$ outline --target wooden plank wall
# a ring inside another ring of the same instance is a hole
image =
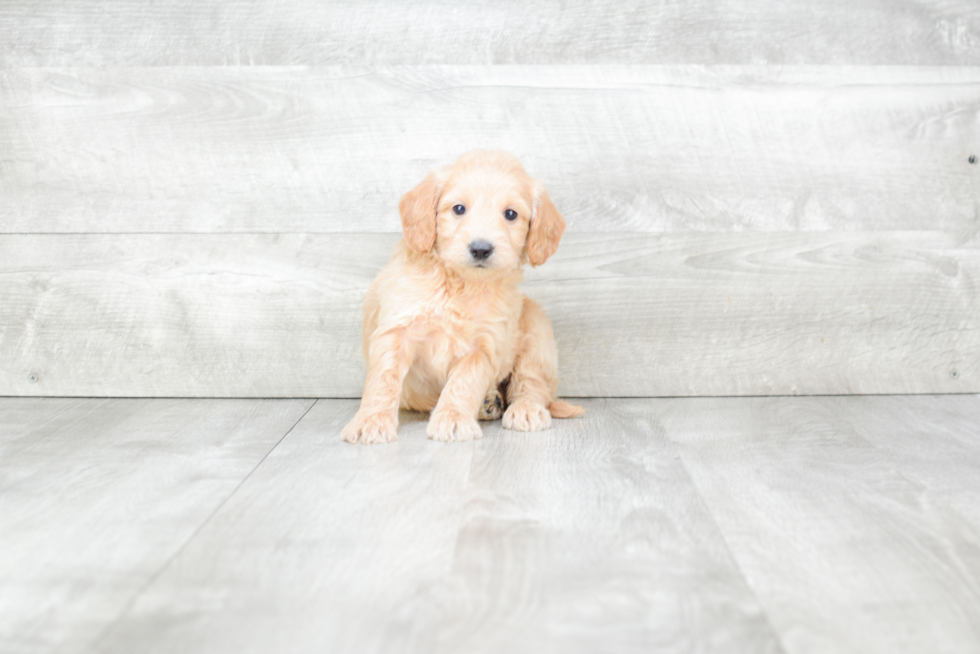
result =
[[[562,394],[626,396],[979,392],[980,388],[980,165],[969,162],[980,155],[980,6],[971,0],[919,2],[628,2],[591,6],[544,1],[483,3],[272,3],[96,1],[63,5],[13,0],[0,5],[0,395],[356,397],[361,393],[358,303],[398,237],[397,198],[427,172],[473,147],[509,149],[545,182],[570,225],[556,258],[528,275],[525,290],[543,303],[553,319],[561,353]]]

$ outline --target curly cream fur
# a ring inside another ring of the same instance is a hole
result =
[[[541,265],[556,251],[566,223],[542,187],[528,176],[516,158],[501,152],[473,151],[441,171],[429,175],[399,202],[404,239],[397,244],[392,258],[369,289],[364,304],[363,347],[368,370],[360,410],[343,431],[343,439],[357,444],[395,441],[399,407],[432,413],[426,430],[430,438],[443,441],[463,441],[482,437],[476,417],[485,397],[509,376],[503,427],[525,431],[548,429],[552,417],[575,417],[585,411],[556,399],[557,353],[550,323],[540,306],[523,295],[518,288],[524,264]],[[476,240],[492,244],[494,252],[485,260],[476,260],[469,249]],[[513,221],[504,216],[508,209],[518,214]],[[463,216],[452,210],[457,205],[465,207]]]

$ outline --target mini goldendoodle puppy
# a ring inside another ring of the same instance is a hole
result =
[[[432,413],[426,430],[429,438],[440,441],[466,441],[483,436],[477,418],[496,418],[507,400],[502,423],[507,430],[534,431],[548,429],[552,418],[579,417],[585,410],[557,399],[557,352],[551,326],[542,308],[519,291],[523,264],[540,265],[555,253],[566,224],[542,186],[529,177],[517,159],[503,152],[472,151],[439,172],[432,172],[399,202],[404,237],[395,248],[394,255],[368,290],[364,305],[363,348],[368,370],[360,409],[343,431],[343,439],[352,443],[378,443],[395,441],[399,407]]]

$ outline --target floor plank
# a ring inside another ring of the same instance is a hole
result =
[[[585,400],[590,413],[540,434],[516,434],[487,424],[483,441],[441,445],[424,439],[424,416],[403,412],[399,443],[389,446],[352,446],[339,441],[339,430],[356,408],[355,400],[320,400],[275,448],[264,427],[288,431],[310,401],[0,399],[0,651],[6,652],[408,652],[775,651],[784,652],[970,652],[980,650],[980,477],[980,395],[961,396],[636,399]]]
[[[404,413],[399,443],[388,447],[355,447],[339,441],[339,430],[357,407],[354,401],[320,401],[98,646],[99,652],[210,652],[589,652],[612,644],[616,651],[779,651],[778,644],[669,444],[636,411],[643,403],[610,410],[597,400],[592,420],[562,422],[548,434],[505,434],[498,424],[488,425],[482,442],[442,445],[425,440],[421,416]]]
[[[0,398],[0,650],[5,654],[47,652],[82,652],[115,620],[133,598],[176,553],[310,407],[310,400],[257,401]]]
[[[755,398],[664,401],[654,405],[668,437],[677,447],[733,554],[789,652],[971,652],[980,650],[980,527],[975,510],[959,511],[958,506],[978,506],[980,499],[976,470],[954,460],[961,455],[974,462],[980,454],[980,396],[935,398]]]
[[[435,444],[425,438],[421,416],[403,412],[399,442],[383,447],[354,446],[339,440],[340,429],[354,415],[356,400],[321,400],[147,591],[96,650],[100,652],[296,652],[432,652],[433,626],[438,614],[431,588],[451,569],[461,517],[461,505],[475,444]]]
[[[764,0],[725,3],[691,0],[682,5],[664,1],[625,0],[614,3],[569,3],[558,0],[503,0],[491,3],[448,4],[439,0],[410,3],[282,1],[273,3],[170,0],[148,4],[137,0],[111,2],[111,12],[104,2],[57,4],[7,0],[0,5],[0,63],[23,65],[218,65],[359,63],[396,64],[431,63],[487,63],[577,64],[601,62],[642,63],[885,64],[931,63],[964,65],[980,63],[980,20],[976,4],[966,0],[919,0],[913,5],[875,0],[823,2]]]
[[[187,66],[0,69],[0,198],[0,233],[393,232],[400,229],[396,202],[432,168],[444,166],[472,148],[505,149],[520,157],[531,174],[541,179],[574,232],[945,230],[976,233],[980,167],[968,163],[980,136],[974,109],[980,101],[980,67],[552,66],[442,66],[287,68]]]
[[[554,259],[527,274],[524,291],[543,305],[554,325],[559,351],[559,393],[571,396],[636,396],[978,392],[980,381],[980,239],[934,232],[848,232],[844,233],[566,235]],[[398,236],[367,234],[321,235],[110,235],[0,235],[0,394],[270,397],[359,397],[363,387],[360,304],[367,287],[389,257]]]
[[[831,410],[864,438],[880,450],[897,471],[914,483],[923,487],[929,496],[960,514],[963,526],[972,525],[980,530],[980,438],[980,409],[976,396],[924,396],[910,400],[903,396],[865,398],[860,402],[834,401]],[[962,556],[972,558],[972,570],[980,570],[980,547],[971,552],[962,552]],[[980,543],[980,531],[973,538],[974,545]]]
[[[531,435],[493,428],[476,449],[469,478],[463,522],[450,575],[442,591],[444,611],[438,641],[443,652],[781,652],[778,639],[738,570],[673,446],[667,441],[648,400],[593,400],[584,402],[590,410],[582,420],[558,421],[552,431]]]

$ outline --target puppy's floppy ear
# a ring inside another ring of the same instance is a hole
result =
[[[530,263],[535,267],[542,264],[556,252],[566,225],[564,218],[558,211],[545,189],[539,184],[535,186],[534,201],[534,208],[527,240],[527,250]]]
[[[435,173],[431,173],[419,184],[401,197],[399,204],[399,208],[403,229],[403,235],[408,245],[414,250],[421,253],[429,252],[435,243],[436,231],[436,211],[440,192],[439,181]]]

